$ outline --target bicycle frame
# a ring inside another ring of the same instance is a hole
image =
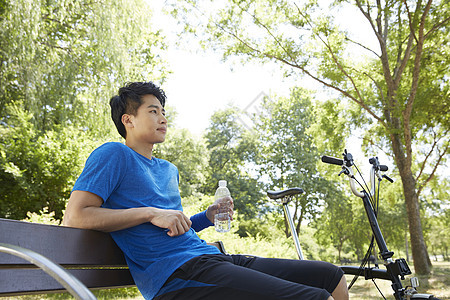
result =
[[[302,250],[299,241],[295,226],[294,225],[293,219],[289,211],[288,204],[292,198],[293,197],[284,197],[282,201],[283,210],[289,224],[289,227],[294,240],[295,247],[299,258],[299,260],[303,260],[304,258]]]
[[[384,262],[386,269],[379,269],[378,266],[374,267],[369,267],[341,266],[345,274],[358,276],[364,275],[365,279],[378,279],[391,281],[395,299],[399,300],[410,299],[437,299],[428,294],[418,294],[416,288],[419,285],[416,277],[411,278],[411,287],[404,288],[401,281],[405,279],[405,275],[410,275],[411,272],[405,259],[401,258],[394,261],[392,258],[394,253],[388,249],[387,245],[379,226],[374,208],[370,199],[375,196],[376,189],[375,186],[375,177],[381,181],[384,178],[391,182],[393,182],[387,175],[381,175],[380,171],[387,171],[387,167],[379,164],[378,157],[372,158],[368,161],[372,164],[370,179],[371,186],[370,195],[366,190],[359,191],[356,187],[355,181],[352,169],[353,161],[351,154],[345,150],[344,155],[344,159],[339,159],[331,157],[322,157],[323,162],[334,164],[342,166],[342,170],[339,176],[343,173],[349,177],[351,190],[357,196],[362,199],[366,214],[375,240],[380,251],[379,253]],[[288,192],[293,189],[289,189],[278,193],[280,194],[285,193],[286,195],[281,200],[283,207],[284,213],[289,225],[299,259],[301,260],[304,258],[294,224],[293,220],[288,208],[288,204],[295,194]],[[280,199],[276,197],[268,194],[271,199]]]
[[[380,250],[380,255],[386,263],[390,263],[392,261],[391,258],[393,256],[394,252],[388,250],[387,245],[383,236],[380,229],[374,209],[370,200],[369,194],[364,190],[360,192],[356,188],[354,180],[354,176],[351,167],[347,167],[346,165],[343,165],[343,169],[345,174],[350,178],[350,185],[353,193],[358,197],[362,198],[364,207],[368,218],[371,229]],[[376,171],[373,165],[372,167],[371,172],[371,185],[372,189],[371,196],[375,196],[375,176],[373,175]]]

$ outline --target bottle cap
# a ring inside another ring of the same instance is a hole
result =
[[[219,187],[226,187],[227,185],[227,181],[225,180],[219,180]]]

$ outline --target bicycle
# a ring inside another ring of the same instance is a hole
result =
[[[368,160],[371,165],[370,178],[371,187],[369,192],[367,185],[364,186],[356,180],[352,168],[354,165],[353,156],[345,150],[343,154],[343,159],[340,159],[328,156],[322,156],[322,162],[341,166],[342,169],[339,175],[343,174],[349,176],[350,186],[353,194],[362,199],[365,210],[373,235],[369,248],[360,266],[340,266],[345,274],[355,276],[349,286],[349,290],[360,275],[364,275],[365,280],[372,280],[383,298],[386,299],[374,281],[376,279],[391,281],[394,298],[398,300],[421,299],[440,300],[429,294],[421,294],[416,291],[419,284],[418,280],[415,276],[410,278],[411,285],[404,287],[401,280],[404,280],[406,275],[412,274],[410,269],[405,259],[401,258],[393,260],[394,252],[390,251],[382,234],[377,219],[377,214],[379,199],[379,186],[376,189],[375,181],[377,177],[379,185],[383,179],[393,182],[393,180],[386,175],[380,173],[387,171],[389,167],[380,164],[378,157],[373,157]],[[271,199],[280,201],[291,232],[297,253],[300,260],[304,259],[296,230],[288,206],[293,197],[304,192],[302,188],[291,188],[281,191],[268,191],[267,195]],[[376,265],[370,268],[369,258],[373,249],[374,241],[375,240],[380,251],[379,254],[384,262],[385,269],[381,269]],[[355,183],[358,183],[362,190],[358,190]],[[358,169],[359,176],[363,179],[361,174]]]

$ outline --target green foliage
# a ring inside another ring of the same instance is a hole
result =
[[[365,254],[369,246],[372,235],[362,200],[352,195],[346,195],[341,192],[336,194],[327,202],[327,206],[319,218],[314,221],[314,228],[317,229],[316,236],[320,245],[324,246],[330,243],[338,250],[338,261],[343,253],[348,258],[357,260],[361,260]],[[392,185],[385,181],[382,184],[380,192],[380,199],[378,203],[378,222],[384,237],[390,250],[396,250],[396,256],[400,257],[400,254],[405,251],[405,235],[407,231],[407,221],[404,201],[400,186],[401,180],[396,181]],[[343,178],[346,184],[348,184],[348,178]],[[375,249],[374,253],[380,252]]]
[[[0,2],[0,180],[0,217],[23,219],[28,211],[36,212],[45,207],[54,212],[57,219],[61,218],[65,203],[76,178],[80,173],[88,153],[101,143],[111,140],[111,134],[116,131],[110,119],[109,98],[116,93],[117,86],[129,81],[148,79],[149,74],[154,81],[163,80],[167,71],[160,56],[160,50],[165,48],[162,35],[151,28],[148,19],[151,14],[147,3],[141,0],[127,1],[83,1],[8,0]]]
[[[139,291],[136,287],[132,287],[130,288],[123,288],[115,289],[103,290],[93,291],[93,293],[96,297],[98,300],[102,300],[117,299],[117,300],[124,299],[144,299]]]
[[[350,134],[350,129],[345,114],[345,108],[342,102],[338,100],[328,100],[321,102],[312,102],[313,110],[311,113],[314,117],[314,122],[306,129],[306,133],[314,137],[314,143],[317,148],[318,152],[322,155],[336,156],[337,153],[341,153],[343,149],[342,149],[346,139]],[[328,164],[319,164],[319,166],[325,167]]]
[[[259,213],[264,205],[262,201],[261,185],[253,175],[252,177],[250,164],[256,150],[256,140],[253,134],[245,130],[238,120],[239,112],[236,108],[231,107],[215,112],[211,118],[211,122],[205,133],[205,137],[207,148],[210,154],[208,164],[206,171],[206,181],[201,191],[207,195],[214,195],[219,180],[227,180],[229,189],[234,200],[235,208],[238,211],[246,218],[251,218]]]
[[[296,88],[291,91],[291,95],[287,98],[271,99],[267,98],[263,105],[261,114],[257,118],[255,129],[259,134],[258,138],[260,151],[256,161],[259,167],[260,177],[267,177],[266,189],[283,189],[291,187],[300,187],[306,192],[292,201],[294,215],[293,216],[298,232],[302,221],[314,218],[320,211],[326,200],[333,189],[333,185],[329,184],[319,173],[316,166],[320,156],[314,142],[313,136],[308,133],[308,129],[313,123],[313,107],[311,103],[311,98],[308,92],[300,88]]]
[[[208,242],[221,241],[224,243],[226,251],[231,254],[248,254],[266,257],[298,259],[292,238],[286,237],[283,227],[284,223],[280,221],[280,216],[275,213],[271,213],[252,219],[242,218],[242,214],[238,212],[233,216],[231,231],[225,234],[216,232],[213,227],[208,228],[200,232],[199,236]],[[313,240],[314,229],[306,227],[300,236],[300,240],[304,254],[309,259],[318,259],[331,261],[333,258],[332,250],[328,247],[321,247]],[[183,198],[184,212],[189,216],[204,210],[214,201],[213,197],[202,197],[201,199],[194,197]],[[244,236],[240,231],[244,228],[251,228]]]
[[[109,128],[107,101],[118,85],[126,81],[144,79],[151,73],[155,80],[161,78],[161,72],[165,72],[157,53],[159,49],[164,47],[160,34],[151,30],[148,20],[150,13],[146,4],[142,1],[104,1],[100,2],[84,1],[49,1],[11,0],[6,6],[5,16],[0,25],[1,56],[0,75],[0,117],[5,117],[4,108],[6,104],[20,100],[24,108],[33,114],[33,122],[39,130],[49,130],[56,124],[76,124],[82,128],[86,127],[101,135],[98,127]]]
[[[448,208],[445,212],[440,215],[436,216],[431,216],[429,220],[430,224],[430,230],[427,236],[426,236],[428,244],[430,247],[430,253],[434,255],[436,261],[441,254],[446,262],[450,260],[450,236],[448,228],[450,228],[450,211]]]
[[[37,212],[44,207],[48,207],[49,212],[54,212],[59,220],[62,216],[62,211],[65,207],[65,202],[77,177],[80,173],[84,162],[88,154],[96,145],[85,132],[71,126],[61,127],[55,127],[52,131],[39,132],[32,121],[32,114],[15,105],[8,105],[5,109],[8,116],[7,123],[0,124],[0,217],[19,219],[25,218],[28,212]]]
[[[134,300],[144,300],[138,289],[135,287],[131,287],[129,288],[123,288],[111,289],[97,290],[91,291],[98,300],[123,300],[127,299]],[[58,300],[75,299],[72,295],[67,292],[63,293],[59,293],[38,295],[33,295],[17,296],[13,298],[6,297],[5,300],[41,300],[45,299]]]
[[[331,244],[337,249],[337,260],[340,261],[344,250],[344,247],[350,240],[356,237],[351,234],[355,232],[352,221],[355,220],[354,216],[354,212],[351,201],[341,193],[336,193],[328,198],[327,204],[324,210],[318,218],[314,220],[314,228],[317,229],[315,236],[319,244],[320,245],[325,247]]]
[[[405,234],[407,234],[408,225],[405,202],[401,187],[401,181],[398,175],[394,176],[391,175],[395,183],[390,183],[384,180],[381,185],[378,220],[384,236],[388,245],[393,249],[405,250]]]
[[[443,256],[443,260],[450,261],[450,233],[448,229],[450,226],[450,201],[448,195],[448,191],[450,186],[450,182],[449,178],[445,177],[444,178],[436,177],[430,183],[429,189],[425,191],[422,201],[423,206],[425,206],[424,219],[426,231],[425,234],[425,238],[431,254],[435,257],[435,261],[439,256]]]
[[[55,219],[55,212],[49,212],[47,207],[44,207],[43,209],[38,212],[40,213],[32,212],[28,212],[27,214],[27,218],[22,221],[28,221],[28,222],[44,224],[51,225],[59,225],[61,224],[60,220]]]

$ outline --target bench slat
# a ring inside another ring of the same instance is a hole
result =
[[[64,292],[65,290],[57,281],[40,269],[33,269],[29,270],[21,269],[0,269],[0,296],[7,296],[42,293]],[[78,278],[84,284],[89,288],[97,289],[125,287],[129,287],[134,286],[134,282],[128,269],[73,269],[68,271]]]
[[[125,266],[126,264],[123,254],[108,233],[102,232],[61,226],[47,225],[4,219],[0,219],[0,242],[15,245],[32,250],[50,259],[54,262],[63,265],[96,265]],[[24,265],[28,263],[22,259],[8,254],[0,253],[0,269],[4,265]]]
[[[39,224],[0,218],[0,243],[11,244],[34,251],[54,262],[64,267],[90,289],[101,289],[136,286],[126,264],[124,256],[109,234],[103,232],[59,226]],[[7,253],[0,253],[0,296],[34,294],[65,291],[57,281],[40,269],[21,258]],[[211,243],[225,253],[226,253],[221,242]],[[110,268],[112,267],[125,267],[123,268]]]

